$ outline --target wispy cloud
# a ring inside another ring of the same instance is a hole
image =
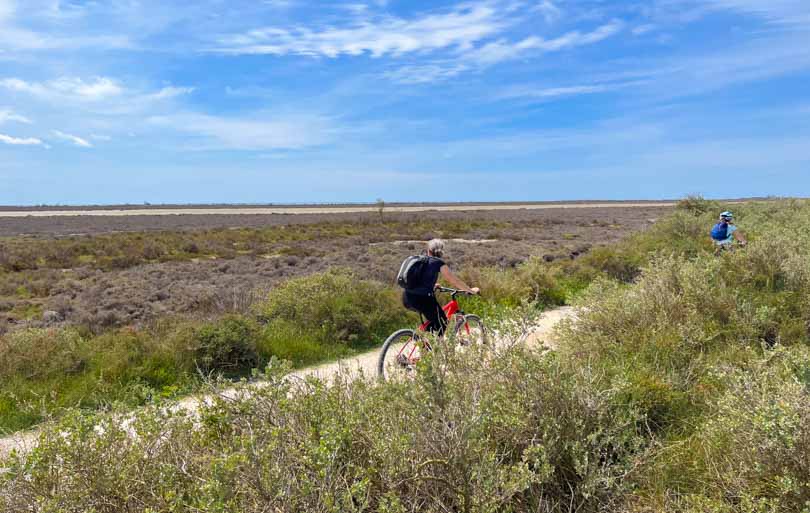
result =
[[[805,0],[709,0],[709,4],[719,8],[733,10],[763,17],[772,22],[783,24],[810,24],[810,4]]]
[[[25,26],[25,22],[37,17],[45,18],[52,23],[60,23],[73,18],[82,13],[83,7],[77,4],[62,2],[58,0],[49,2],[42,5],[37,2],[20,3],[14,0],[0,0],[0,50],[11,51],[34,51],[63,49],[68,50],[87,48],[100,49],[119,48],[132,48],[132,42],[127,35],[108,35],[100,34],[88,35],[81,33],[61,35],[55,30],[36,30]],[[31,16],[34,12],[38,16]]]
[[[533,52],[551,52],[593,44],[608,38],[620,32],[624,25],[620,20],[614,20],[609,23],[601,26],[590,32],[571,31],[553,39],[547,39],[537,36],[531,36],[516,42],[511,42],[503,40],[488,43],[476,49],[467,52],[462,56],[466,60],[485,65],[489,65],[518,58]]]
[[[57,130],[53,130],[52,133],[56,138],[67,141],[77,146],[85,148],[92,148],[93,146],[90,142],[85,139],[75,135],[67,133],[62,132]]]
[[[17,95],[24,95],[49,105],[49,108],[55,108],[62,112],[67,112],[80,110],[84,116],[93,113],[114,116],[132,115],[138,113],[146,115],[158,107],[162,109],[177,102],[178,98],[188,95],[194,91],[194,87],[166,86],[156,90],[150,90],[126,85],[120,80],[104,76],[91,78],[61,77],[46,81],[27,81],[16,77],[0,78],[0,90],[4,89]]]
[[[315,29],[303,26],[292,28],[270,27],[253,30],[240,34],[220,37],[214,50],[222,53],[241,54],[300,55],[334,57],[341,55],[355,55],[368,54],[375,58],[389,55],[400,56],[405,54],[430,51],[452,47],[469,48],[474,44],[503,30],[509,24],[499,11],[488,2],[456,7],[448,12],[439,14],[428,14],[412,19],[389,16],[367,19],[361,18],[345,26],[329,26]]]
[[[258,150],[299,149],[322,145],[332,141],[338,131],[329,120],[322,117],[303,115],[294,115],[282,117],[252,118],[234,118],[192,113],[184,113],[168,116],[153,116],[148,121],[151,126],[167,128],[177,133],[186,134],[198,140],[197,149],[232,150]]]
[[[40,146],[44,145],[43,141],[39,139],[35,138],[18,138],[3,134],[0,134],[0,142],[9,145],[18,145],[27,146],[40,145]]]
[[[727,87],[810,71],[810,32],[778,32],[751,39],[743,44],[732,46],[710,53],[672,57],[651,62],[647,72],[651,89],[674,97],[701,94]]]
[[[105,77],[96,77],[88,81],[79,78],[69,77],[63,77],[47,82],[30,82],[17,78],[0,79],[0,87],[16,92],[26,93],[41,98],[51,100],[62,100],[97,101],[121,95],[124,91],[123,87],[112,79]]]
[[[0,0],[0,23],[6,22],[11,18],[15,11],[14,7],[14,3],[10,0]]]
[[[481,70],[494,65],[514,60],[598,43],[622,31],[625,25],[621,20],[615,19],[588,32],[570,31],[560,36],[549,39],[534,35],[515,41],[510,41],[504,38],[482,44],[462,51],[450,59],[435,60],[427,63],[407,65],[384,73],[385,77],[395,82],[406,84],[419,84],[443,81],[471,70]]]
[[[608,84],[594,84],[592,85],[584,85],[553,87],[544,88],[540,87],[524,86],[517,86],[508,88],[496,95],[496,99],[515,99],[520,98],[538,100],[550,100],[558,98],[600,93],[606,92],[621,87]]]
[[[196,89],[192,87],[181,87],[169,86],[161,89],[155,93],[151,93],[147,95],[147,97],[156,100],[161,100],[166,99],[173,98],[185,95],[190,94]]]
[[[126,36],[88,36],[62,37],[39,33],[33,31],[12,26],[5,26],[0,31],[0,48],[15,51],[73,50],[82,49],[121,49],[134,47],[132,41]]]
[[[24,116],[17,114],[10,110],[4,110],[0,109],[0,124],[7,122],[16,122],[26,124],[32,124],[32,121],[28,118]]]
[[[403,66],[397,69],[385,72],[383,76],[391,81],[403,84],[421,84],[437,82],[454,77],[470,69],[469,65],[456,62],[445,62],[441,63],[418,64]]]

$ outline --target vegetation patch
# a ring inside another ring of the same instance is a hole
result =
[[[488,268],[470,271],[490,283],[491,296],[479,300],[494,311],[522,300],[545,304],[568,300],[580,307],[577,318],[559,328],[559,351],[550,353],[519,348],[482,354],[486,347],[456,353],[439,347],[422,361],[413,379],[376,385],[362,380],[339,380],[330,386],[313,379],[293,392],[282,376],[290,369],[270,358],[266,386],[246,390],[250,393],[204,406],[200,421],[156,407],[138,411],[132,423],[122,426],[116,416],[71,410],[59,424],[47,426],[34,453],[8,459],[0,488],[0,509],[15,511],[35,509],[113,511],[423,511],[785,513],[810,511],[810,264],[810,203],[800,200],[735,205],[736,218],[751,242],[747,248],[716,256],[707,234],[717,210],[691,199],[651,229],[600,253],[571,260],[531,261],[499,274]],[[247,331],[258,339],[276,322],[280,334],[306,328],[299,346],[313,351],[336,338],[347,351],[359,348],[350,334],[383,332],[400,319],[368,313],[367,304],[399,306],[391,289],[337,272],[292,283],[258,305]],[[24,358],[46,346],[31,332],[5,349],[15,356],[2,372],[29,377],[50,375]],[[81,375],[85,368],[69,353],[55,359],[54,366]],[[81,347],[87,341],[76,333],[64,343]],[[136,335],[117,344],[138,344]],[[336,288],[349,297],[331,298]],[[265,347],[282,347],[275,338]],[[507,337],[508,321],[498,331]]]

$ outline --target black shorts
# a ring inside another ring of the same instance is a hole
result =
[[[427,331],[434,333],[440,336],[444,334],[448,321],[445,313],[441,306],[436,299],[434,295],[423,295],[413,294],[406,291],[403,294],[403,304],[408,308],[421,313],[428,322]]]

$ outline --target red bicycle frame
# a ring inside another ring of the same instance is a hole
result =
[[[460,309],[459,303],[456,299],[452,299],[449,303],[444,306],[443,309],[448,320],[452,318]],[[419,331],[426,331],[431,321],[426,321],[419,327]]]
[[[456,314],[460,312],[460,306],[455,296],[455,291],[452,298],[453,299],[444,306],[442,308],[449,322],[453,317]],[[408,346],[411,346],[406,357],[408,361],[413,362],[419,358],[414,359],[414,355],[419,345],[415,343],[413,344],[405,344],[399,351],[397,355],[398,360],[402,356]],[[426,332],[431,321],[426,321],[421,325],[420,325],[417,331]],[[428,340],[423,340],[425,350],[430,351],[431,347]],[[465,328],[468,335],[470,332],[469,324],[465,322]]]

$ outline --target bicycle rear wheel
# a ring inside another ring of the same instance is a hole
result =
[[[463,322],[458,323],[455,335],[457,343],[462,346],[468,346],[488,344],[486,329],[480,317],[473,314],[463,316]]]
[[[424,346],[423,342],[413,329],[403,329],[392,334],[384,343],[379,356],[377,368],[378,372],[378,377],[382,380],[390,379],[396,375],[404,376],[410,374],[414,369],[416,364],[422,356]]]

